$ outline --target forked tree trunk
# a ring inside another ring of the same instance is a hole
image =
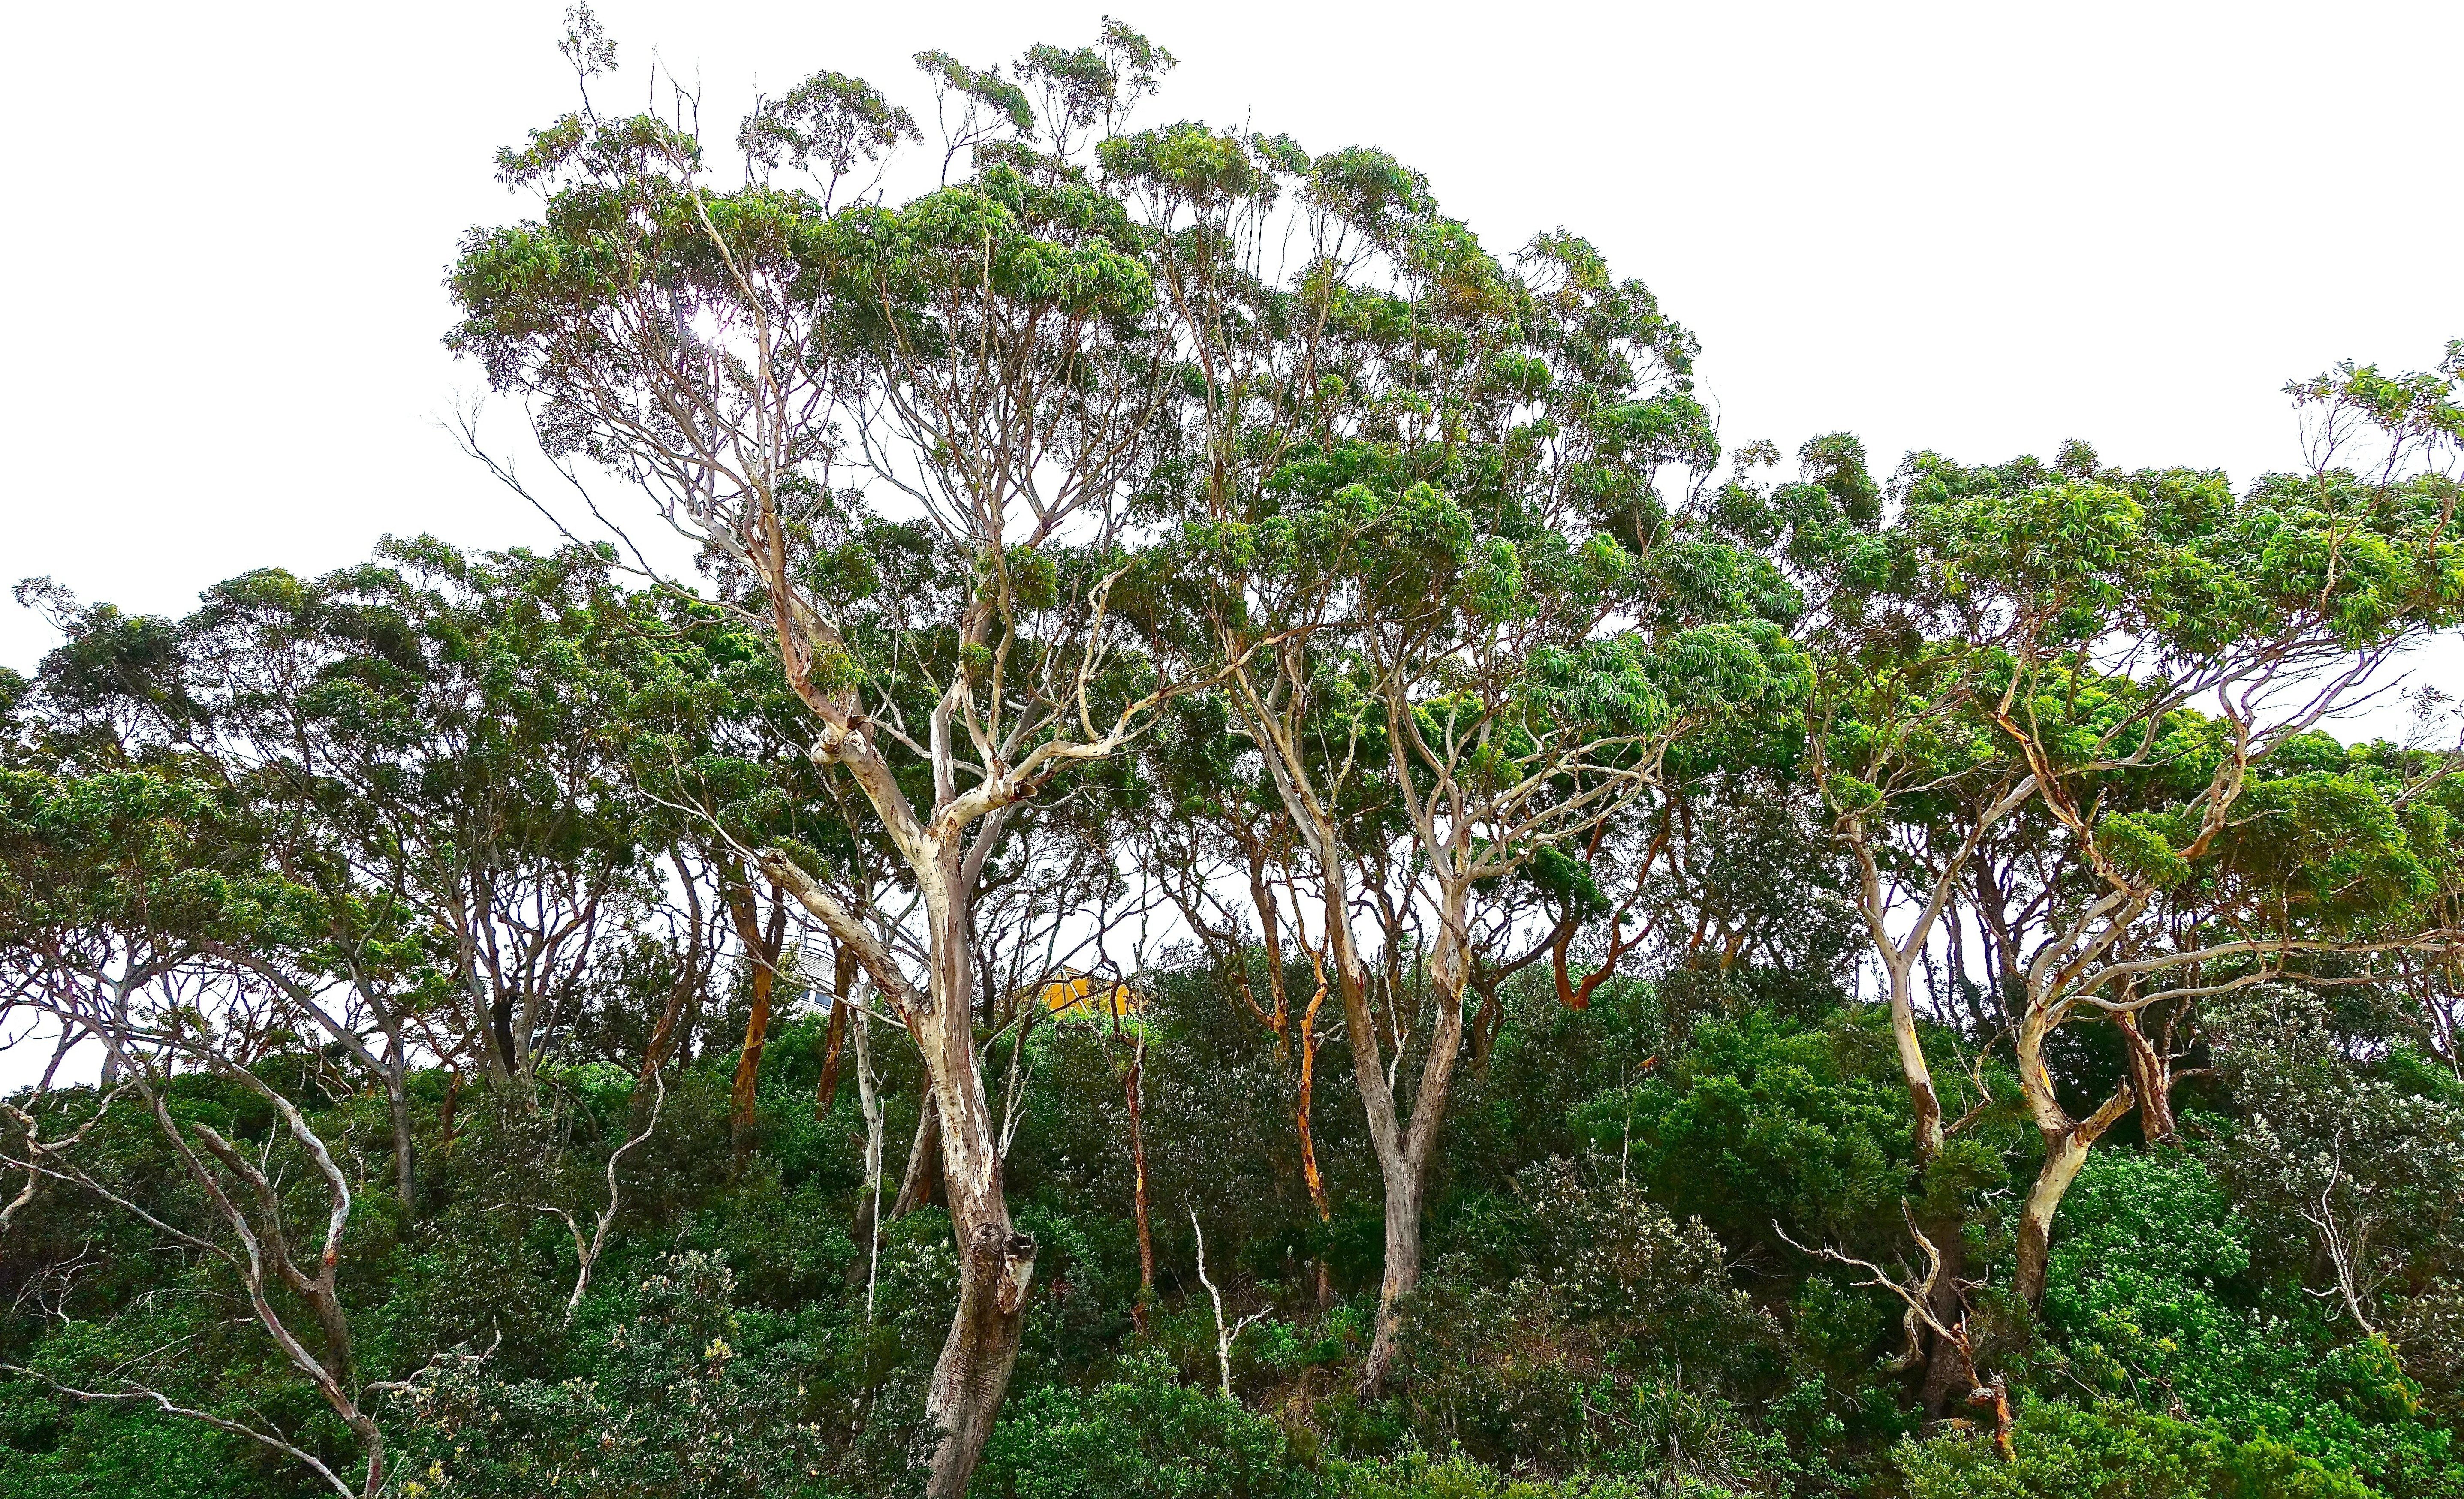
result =
[[[1404,1328],[1403,1304],[1417,1290],[1421,1270],[1426,1189],[1463,1033],[1463,996],[1470,973],[1466,920],[1468,887],[1443,893],[1440,933],[1430,966],[1430,981],[1439,1007],[1407,1127],[1401,1126],[1374,1047],[1354,1044],[1356,1069],[1375,1077],[1374,1089],[1364,1079],[1364,1101],[1384,1117],[1371,1119],[1385,1196],[1385,1258],[1376,1328],[1359,1384],[1364,1398],[1381,1393],[1398,1351]],[[1375,1035],[1363,992],[1358,1003],[1361,1021],[1352,1023],[1354,1034]],[[1347,1014],[1354,1008],[1353,997],[1346,993]]]
[[[2085,1164],[2094,1144],[2135,1106],[2134,1087],[2126,1080],[2085,1119],[2073,1119],[2059,1102],[2043,1059],[2044,1041],[2060,1023],[2059,1009],[2032,995],[2014,1044],[2022,1091],[2044,1142],[2045,1157],[2024,1203],[2017,1230],[2014,1290],[2031,1307],[2041,1301],[2047,1281],[2051,1231],[2060,1201]]]
[[[762,868],[855,951],[879,989],[892,999],[918,1048],[927,1082],[917,1145],[938,1133],[942,1193],[951,1215],[960,1271],[957,1306],[928,1388],[916,1464],[926,1471],[926,1499],[962,1499],[998,1415],[1017,1356],[1035,1264],[1036,1241],[1016,1228],[1007,1211],[998,1134],[988,1107],[976,1050],[971,899],[976,868],[962,851],[963,820],[921,827],[899,812],[898,791],[881,766],[851,738],[838,742],[877,807],[888,808],[923,901],[930,959],[929,983],[920,994],[885,947],[852,915],[782,854],[765,854]],[[911,1158],[911,1185],[920,1162]]]
[[[2133,1090],[2140,1109],[2143,1135],[2151,1145],[2178,1140],[2178,1126],[2170,1099],[2173,1077],[2170,1058],[2145,1036],[2134,1014],[2116,1015],[2115,1024],[2123,1037]],[[2169,1025],[2165,1039],[2169,1047]]]
[[[2060,1202],[2085,1164],[2097,1140],[2130,1109],[2134,1094],[2126,1083],[2089,1118],[2061,1131],[2044,1130],[2046,1157],[2023,1205],[2017,1231],[2014,1289],[2032,1307],[2040,1302],[2047,1283],[2051,1230]]]
[[[2047,1135],[2044,1160],[2024,1202],[2017,1231],[2014,1289],[2031,1306],[2040,1301],[2048,1279],[2050,1230],[2060,1201],[2089,1157],[2089,1145],[2072,1130]]]

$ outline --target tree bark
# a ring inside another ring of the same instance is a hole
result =
[[[1962,1214],[1955,1212],[1930,1224],[1926,1231],[1941,1258],[1927,1299],[1934,1320],[1944,1326],[1958,1327],[1966,1315],[1961,1279],[1964,1268],[1965,1249]],[[1955,1400],[1966,1400],[1976,1382],[1970,1353],[1953,1340],[1928,1332],[1926,1366],[1922,1392],[1923,1407],[1928,1419],[1941,1420]]]
[[[941,1183],[959,1250],[961,1270],[958,1307],[927,1392],[926,1418],[934,1444],[926,1491],[928,1499],[962,1499],[1002,1402],[1018,1352],[1037,1251],[1034,1238],[1017,1230],[1007,1210],[998,1135],[983,1091],[973,1025],[974,955],[966,893],[972,884],[954,849],[925,886],[934,937],[931,1002],[913,1021],[928,1060],[941,1143]]]
[[[1392,1091],[1381,1064],[1375,1018],[1367,1002],[1367,974],[1351,937],[1343,881],[1330,876],[1327,882],[1327,925],[1331,959],[1344,1009],[1355,1078],[1382,1181],[1385,1203],[1385,1264],[1375,1333],[1358,1385],[1364,1397],[1374,1396],[1383,1383],[1401,1332],[1398,1302],[1417,1286],[1419,1268],[1419,1222],[1418,1198]]]
[[[706,928],[698,883],[680,853],[670,851],[687,905],[687,944],[677,980],[646,1044],[643,1064],[637,1076],[637,1091],[647,1089],[677,1042],[677,1027],[689,1003],[696,1001],[708,971],[704,959]]]
[[[836,954],[833,968],[833,1000],[815,1098],[816,1122],[825,1122],[834,1104],[847,1031],[857,968],[853,955],[841,943]]]
[[[403,1047],[399,1036],[392,1038],[385,1074],[394,1149],[395,1185],[406,1217],[414,1214],[416,1182],[412,1124],[407,1099]]]
[[[1133,1037],[1132,1058],[1124,1079],[1133,1170],[1133,1208],[1142,1277],[1133,1312],[1139,1331],[1144,1333],[1146,1312],[1154,1298],[1155,1262],[1142,1122],[1143,1109],[1143,1070],[1146,1038],[1142,1027]]]
[[[783,949],[786,908],[784,897],[774,891],[768,920],[760,920],[752,887],[739,871],[730,882],[726,900],[750,963],[751,1005],[731,1089],[731,1128],[734,1166],[739,1169],[751,1148],[755,1122],[759,1069],[771,1017],[771,1002],[777,976],[777,963]]]
[[[1304,1178],[1312,1203],[1323,1223],[1331,1222],[1331,1208],[1317,1158],[1314,1142],[1313,1118],[1314,1066],[1318,1044],[1315,1024],[1319,1010],[1327,997],[1328,987],[1321,963],[1315,991],[1302,1017],[1300,1039],[1300,1066],[1296,1104],[1296,1122]]]
[[[1429,966],[1439,1012],[1415,1094],[1408,1128],[1398,1127],[1392,1092],[1385,1088],[1371,1028],[1367,1047],[1354,1040],[1355,1070],[1364,1058],[1367,1071],[1377,1078],[1375,1092],[1385,1115],[1382,1127],[1373,1119],[1372,1139],[1376,1144],[1385,1196],[1385,1259],[1376,1329],[1359,1384],[1364,1399],[1380,1393],[1398,1351],[1404,1327],[1403,1302],[1417,1290],[1421,1268],[1426,1187],[1463,1032],[1463,994],[1469,978],[1468,886],[1450,886],[1441,892],[1441,928]],[[1363,1021],[1370,1022],[1364,994],[1360,1006]]]
[[[2047,1154],[2024,1204],[2017,1234],[2014,1289],[2032,1307],[2041,1301],[2048,1274],[2051,1227],[2061,1200],[2083,1167],[2095,1143],[2135,1105],[2133,1087],[2125,1082],[2089,1117],[2061,1130],[2043,1130]]]
[[[958,1307],[928,1389],[926,1409],[933,1446],[926,1490],[929,1499],[961,1499],[990,1434],[1015,1364],[1037,1246],[1033,1238],[988,1221],[979,1223],[963,1243]]]
[[[2059,1011],[2033,998],[2016,1037],[2015,1052],[2023,1093],[2044,1141],[2045,1157],[2023,1206],[2017,1231],[2014,1290],[2031,1307],[2041,1301],[2048,1273],[2051,1228],[2060,1201],[2085,1163],[2093,1145],[2137,1103],[2133,1086],[2125,1080],[2088,1118],[2074,1120],[2059,1102],[2041,1053],[2045,1040],[2060,1023]]]
[[[1898,955],[1897,961],[1887,955],[1884,959],[1893,1038],[1910,1100],[1916,1158],[1921,1169],[1939,1157],[1946,1141],[1944,1112],[1922,1045],[1913,1007],[1913,962],[1908,955]]]
[[[2170,1059],[2145,1036],[2134,1014],[2124,1013],[2113,1017],[2123,1037],[2132,1086],[2140,1109],[2142,1133],[2150,1144],[2172,1142],[2179,1138],[2178,1124],[2169,1099],[2173,1079]]]
[[[1380,1160],[1384,1198],[1384,1257],[1376,1324],[1371,1349],[1358,1384],[1363,1399],[1375,1398],[1383,1388],[1399,1349],[1405,1323],[1401,1305],[1417,1289],[1421,1268],[1421,1191],[1406,1166],[1395,1171],[1384,1170],[1388,1163]]]
[[[926,1096],[908,1176],[913,1185],[933,1135],[938,1135],[942,1193],[951,1215],[961,1268],[958,1304],[928,1388],[918,1466],[927,1470],[926,1499],[962,1499],[999,1410],[1016,1359],[1037,1247],[1033,1238],[1017,1230],[1006,1209],[1000,1146],[978,1062],[974,1018],[974,949],[969,937],[971,892],[999,829],[1001,812],[990,812],[972,855],[960,844],[966,818],[937,816],[929,827],[915,821],[888,771],[856,735],[843,733],[827,750],[862,783],[909,860],[928,923],[929,983],[920,994],[885,946],[825,889],[781,853],[764,854],[762,869],[824,922],[894,1004],[918,1047],[926,1077]]]
[[[888,1217],[893,1222],[935,1199],[941,1159],[938,1107],[928,1083],[899,1191]]]

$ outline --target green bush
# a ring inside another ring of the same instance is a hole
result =
[[[2215,1429],[2107,1403],[2090,1409],[2034,1400],[2019,1410],[2013,1435],[2016,1460],[2005,1463],[1980,1435],[1953,1434],[1903,1444],[1894,1456],[1909,1499],[2371,1499],[2373,1489],[2276,1442],[2261,1438],[2238,1442]]]
[[[1338,1492],[1308,1464],[1280,1426],[1238,1402],[1179,1381],[1166,1356],[1150,1351],[1124,1358],[1112,1378],[1088,1391],[1054,1385],[1012,1394],[972,1490],[988,1499],[1297,1499]]]
[[[2328,1322],[2318,1298],[2252,1276],[2249,1222],[2204,1165],[2189,1156],[2109,1152],[2096,1158],[2072,1189],[2058,1222],[2043,1314],[2072,1375],[2114,1399],[2174,1400],[2188,1416],[2241,1440],[2272,1440],[2407,1496],[2464,1493],[2453,1432],[2427,1419],[2418,1389],[2383,1337],[2357,1337]]]

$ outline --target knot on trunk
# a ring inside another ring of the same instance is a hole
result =
[[[1031,1281],[1038,1245],[1033,1235],[986,1223],[976,1229],[969,1246],[969,1278],[991,1292],[992,1305],[1002,1317],[1016,1316],[1023,1306]]]

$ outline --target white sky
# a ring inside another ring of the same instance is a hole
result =
[[[2453,179],[2453,68],[2464,48],[2458,4],[1941,6],[1548,4],[1475,7],[1258,3],[1193,9],[1112,2],[1183,59],[1147,119],[1250,120],[1317,149],[1375,143],[1429,173],[1442,203],[1501,250],[1561,224],[1592,237],[1704,339],[1703,377],[1731,442],[1857,430],[1885,471],[1914,445],[1988,461],[2088,436],[2110,462],[2223,464],[2239,478],[2299,458],[2281,384],[2346,357],[2417,368],[2464,327],[2464,199]],[[460,229],[525,211],[491,181],[487,154],[569,104],[569,77],[553,50],[561,0],[403,7],[23,4],[8,21],[20,168],[0,256],[14,314],[0,386],[0,582],[49,572],[85,596],[176,614],[211,582],[257,564],[314,571],[361,558],[379,534],[431,531],[468,546],[547,540],[547,529],[458,454],[437,421],[477,379],[437,344],[451,314],[438,283]],[[1091,40],[1100,7],[1048,3],[907,6],[608,0],[601,13],[623,49],[618,99],[639,98],[650,51],[705,85],[712,136],[725,139],[750,87],[780,89],[822,67],[857,74],[928,114],[909,54],[934,46],[988,65],[1037,40]],[[53,641],[39,619],[0,599],[0,663],[30,669]]]
[[[2418,368],[2464,328],[2464,201],[2452,167],[2464,4],[1592,5],[1375,6],[1263,0],[1194,10],[1112,1],[1183,60],[1147,119],[1248,120],[1316,150],[1375,143],[1429,173],[1442,203],[1501,251],[1560,225],[1590,236],[1704,339],[1703,379],[1731,442],[1856,430],[1884,471],[1918,445],[1986,462],[2087,436],[2110,463],[2224,465],[2238,478],[2299,460],[2282,385],[2344,358]],[[416,7],[23,3],[0,26],[12,67],[17,173],[0,239],[0,278],[14,289],[0,385],[0,584],[36,573],[142,611],[184,612],[203,586],[253,565],[318,571],[362,558],[380,534],[429,531],[472,547],[552,540],[548,528],[459,454],[438,421],[477,380],[438,346],[451,315],[439,282],[461,229],[526,211],[490,180],[489,152],[568,107],[571,78],[554,50],[562,0],[431,0]],[[601,12],[623,51],[615,99],[638,99],[651,50],[705,88],[711,135],[724,141],[747,95],[826,68],[862,76],[924,114],[930,99],[907,58],[931,46],[986,66],[1035,41],[1091,40],[1101,4],[833,5],[607,0]],[[0,599],[0,663],[30,670],[54,641],[39,618]],[[2450,644],[2415,666],[2464,687],[2464,654]],[[8,1055],[8,1082],[40,1063]]]

